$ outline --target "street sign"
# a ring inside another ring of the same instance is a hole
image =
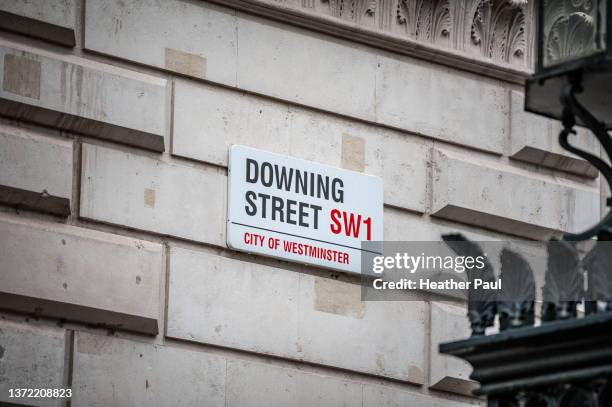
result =
[[[356,172],[240,146],[232,146],[230,150],[229,169],[227,239],[228,246],[232,249],[355,273],[361,273],[361,241],[383,241],[383,184],[380,178]]]

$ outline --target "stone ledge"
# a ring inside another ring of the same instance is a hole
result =
[[[131,315],[124,313],[104,310],[92,307],[58,301],[49,300],[37,297],[32,297],[8,293],[0,291],[0,310],[10,311],[22,313],[35,317],[45,316],[45,317],[78,322],[82,322],[90,326],[100,328],[106,328],[112,330],[125,330],[153,335],[157,335],[159,331],[157,318],[151,318]]]
[[[0,308],[4,310],[75,321],[116,329],[130,330],[154,335],[158,333],[160,282],[164,266],[162,245],[140,240],[62,224],[26,220],[14,216],[0,215],[0,251],[3,255],[0,276]]]
[[[433,187],[432,215],[513,235],[536,239],[547,239],[553,234],[564,232],[576,233],[589,227],[600,219],[600,202],[599,191],[593,187],[586,187],[560,179],[529,172],[506,165],[496,165],[488,161],[436,149],[433,155],[434,159],[432,176]]]
[[[75,29],[75,16],[76,12],[74,0],[37,0],[26,2],[25,1],[5,1],[0,4],[0,28],[66,46],[72,47],[76,46]]]
[[[67,55],[59,58],[47,52],[29,47],[14,47],[12,43],[0,42],[0,61],[2,85],[0,91],[0,115],[11,118],[30,122],[160,152],[164,151],[164,135],[166,131],[166,121],[167,81],[162,79]]]
[[[558,136],[563,127],[560,121],[546,118],[524,111],[524,96],[522,92],[510,91],[510,151],[508,155],[513,159],[589,178],[596,178],[599,174],[597,169],[585,160],[563,149],[558,142]],[[595,136],[586,129],[581,127],[576,127],[577,134],[570,137],[570,142],[579,148],[598,156],[600,155],[600,148]]]
[[[0,203],[20,209],[32,210],[44,213],[65,217],[69,216],[71,212],[70,205],[70,199],[22,189],[3,185],[0,185]]]
[[[7,205],[66,217],[70,214],[70,201],[72,193],[73,149],[73,141],[58,137],[58,131],[18,126],[11,123],[0,122],[0,202]]]

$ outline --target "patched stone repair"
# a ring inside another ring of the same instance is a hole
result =
[[[206,59],[201,56],[169,48],[165,48],[165,68],[185,75],[197,77],[202,79],[206,77]]]
[[[40,96],[41,68],[41,63],[36,60],[22,56],[11,54],[5,54],[4,61],[3,90],[22,96],[39,100]]]
[[[344,134],[342,137],[342,143],[341,164],[343,168],[356,171],[363,172],[365,169],[365,141],[363,138]]]
[[[314,305],[315,310],[354,318],[363,319],[366,312],[366,303],[361,300],[361,286],[325,278],[316,278],[314,281],[315,292]]]

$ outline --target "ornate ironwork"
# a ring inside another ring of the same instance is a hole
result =
[[[612,406],[611,380],[612,376],[612,313],[592,314],[586,318],[554,321],[539,326],[506,331],[495,335],[474,337],[466,340],[440,345],[440,352],[460,357],[469,362],[474,368],[471,378],[481,383],[475,394],[486,395],[489,407],[579,407]]]
[[[492,290],[480,290],[470,289],[468,292],[468,316],[472,331],[472,335],[484,335],[486,328],[493,326],[497,310],[497,299]],[[447,245],[459,255],[464,256],[481,257],[486,259],[481,248],[475,243],[470,241],[461,234],[450,234],[441,236]],[[495,276],[493,268],[489,261],[485,259],[485,266],[483,270],[475,271],[473,269],[467,271],[467,278],[472,284],[477,277],[485,281],[495,281]]]
[[[502,290],[499,300],[498,307],[500,330],[513,329],[533,325],[535,320],[534,304],[535,300],[535,283],[532,269],[527,261],[519,254],[508,249],[504,249],[501,254],[501,271],[500,275],[502,282]]]
[[[569,82],[562,93],[561,100],[563,107],[563,123],[564,127],[559,137],[559,142],[563,148],[584,159],[598,169],[612,191],[612,167],[601,158],[596,156],[573,145],[569,140],[570,136],[577,134],[573,128],[576,123],[576,116],[589,129],[590,129],[598,140],[609,160],[612,160],[612,140],[603,123],[596,119],[577,99],[576,94],[582,93],[582,75],[579,71],[569,77]],[[606,216],[596,225],[586,231],[576,234],[566,234],[563,239],[569,241],[580,241],[589,239],[596,236],[601,240],[609,241],[612,234],[612,210],[609,210]],[[612,198],[607,198],[607,205],[612,206]]]
[[[612,251],[608,245],[597,244],[581,261],[575,242],[597,238],[599,242],[612,241],[612,209],[598,224],[581,233],[564,235],[561,241],[548,242],[548,257],[541,313],[542,326],[534,326],[534,286],[533,275],[526,261],[518,254],[508,251],[503,252],[501,277],[507,285],[500,297],[491,298],[480,292],[469,292],[468,316],[474,333],[470,339],[440,345],[440,352],[457,356],[471,363],[474,369],[471,378],[482,384],[475,394],[486,395],[489,407],[581,407],[612,406],[612,278]],[[575,146],[571,140],[577,120],[591,130],[600,143],[609,163],[612,161],[612,141],[604,124],[596,119],[576,98],[582,91],[580,70],[571,74],[561,96],[563,129],[559,137],[560,144],[567,150],[586,160],[600,171],[612,191],[612,168],[605,160]],[[467,240],[460,235],[443,236],[448,245],[459,254],[483,253],[473,241],[465,246]],[[499,314],[500,334],[485,336],[483,331],[492,324],[495,314]],[[577,305],[584,301],[586,316],[578,318]],[[487,273],[496,278],[489,263]],[[588,277],[585,289],[583,269]],[[612,207],[612,198],[608,198],[607,205]]]

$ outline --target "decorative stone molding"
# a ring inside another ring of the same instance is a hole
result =
[[[302,8],[312,8],[316,1],[328,5],[327,9],[314,7],[318,12],[376,28],[382,31],[400,33],[410,38],[463,51],[475,51],[485,57],[500,62],[528,66],[527,39],[527,15],[531,14],[527,0],[350,0],[310,0],[302,2]],[[365,20],[373,20],[373,24]]]
[[[569,57],[581,55],[587,55],[597,50],[596,29],[598,18],[598,9],[591,0],[570,0],[558,1],[544,0],[545,11],[543,28],[545,40],[544,65],[557,63]]]
[[[530,72],[534,62],[533,50],[535,13],[534,1],[524,0],[208,0],[224,5],[307,28],[325,32],[352,40],[437,62],[522,84],[524,79]]]

